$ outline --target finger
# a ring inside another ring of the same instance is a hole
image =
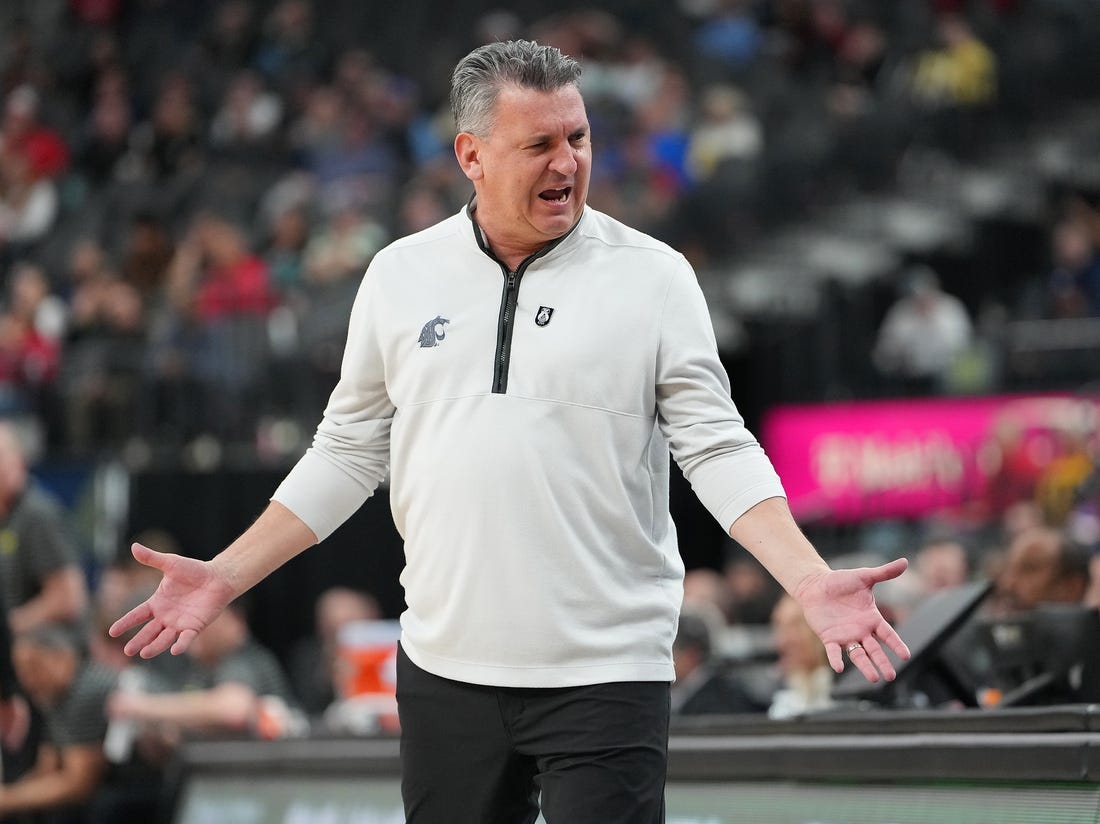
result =
[[[194,630],[188,629],[182,631],[176,641],[171,648],[171,654],[176,655],[184,653],[190,645],[192,640],[199,634]]]
[[[911,653],[908,647],[895,630],[889,623],[884,620],[876,630],[875,635],[878,640],[886,644],[897,656],[903,660],[907,660],[911,657]]]
[[[147,659],[152,658],[168,649],[176,639],[176,631],[171,628],[165,627],[157,636],[154,640],[147,644],[140,652],[141,657]]]
[[[870,683],[877,683],[880,679],[880,675],[878,670],[873,663],[867,651],[862,645],[855,648],[848,653],[849,659]]]
[[[147,601],[134,608],[114,622],[108,631],[109,635],[116,638],[129,630],[148,620],[152,617],[152,612]]]
[[[838,674],[844,671],[843,655],[839,644],[833,643],[827,643],[825,646],[828,661],[832,669]]]
[[[134,542],[131,547],[131,552],[134,558],[144,565],[152,567],[165,572],[168,556],[168,554],[155,551],[139,543]]]
[[[873,636],[869,636],[862,642],[864,651],[866,652],[872,664],[885,680],[890,681],[894,680],[897,674],[895,668],[886,653],[878,642]]]
[[[128,641],[124,647],[125,654],[133,656],[160,634],[164,627],[160,621],[154,620],[150,620],[144,627]]]
[[[864,581],[869,584],[881,583],[898,577],[905,572],[908,566],[908,560],[905,558],[900,558],[880,566],[862,570]]]

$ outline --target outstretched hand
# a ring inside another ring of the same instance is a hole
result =
[[[142,627],[123,647],[127,655],[139,654],[143,658],[151,658],[169,649],[175,655],[185,652],[195,636],[215,619],[235,595],[229,584],[215,573],[206,562],[173,554],[158,552],[135,542],[130,548],[136,560],[163,573],[161,583],[149,598],[117,620],[109,629],[111,637],[118,637],[138,626]]]
[[[850,660],[870,682],[875,683],[881,678],[893,680],[897,673],[883,646],[887,647],[903,660],[910,657],[908,648],[878,609],[872,591],[873,585],[899,577],[909,565],[904,558],[877,567],[846,570],[827,570],[809,577],[801,583],[794,595],[799,602],[808,623],[824,643],[830,666],[838,673],[844,670],[843,656],[846,651]]]

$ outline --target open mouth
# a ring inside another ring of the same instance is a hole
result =
[[[573,187],[565,187],[567,188],[543,190],[538,196],[547,202],[563,204],[568,201]]]

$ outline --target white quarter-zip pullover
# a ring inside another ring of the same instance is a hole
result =
[[[719,360],[708,311],[691,267],[681,253],[588,207],[572,232],[509,272],[487,249],[467,210],[391,245],[374,256],[353,306],[342,372],[310,448],[273,495],[324,539],[359,507],[389,472],[391,512],[405,545],[403,647],[414,664],[450,679],[498,686],[555,687],[624,680],[673,680],[671,653],[685,574],[669,512],[669,449],[708,510],[725,530],[756,502],[784,494],[779,479],[731,400],[728,379]]]

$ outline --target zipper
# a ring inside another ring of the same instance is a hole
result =
[[[466,210],[470,218],[475,240],[482,252],[498,263],[504,276],[504,283],[498,320],[498,332],[495,352],[492,393],[497,394],[505,394],[507,389],[512,337],[518,300],[518,292],[521,278],[529,265],[556,247],[573,232],[580,220],[564,235],[552,241],[522,261],[515,271],[511,270],[496,256],[488,245],[482,232],[474,218],[474,206],[475,198],[471,198]]]
[[[519,281],[531,258],[527,258],[515,271],[509,271],[505,265],[501,263],[501,268],[504,275],[504,283],[498,325],[498,333],[495,358],[492,393],[497,394],[506,393],[510,360],[511,344],[518,298]]]

